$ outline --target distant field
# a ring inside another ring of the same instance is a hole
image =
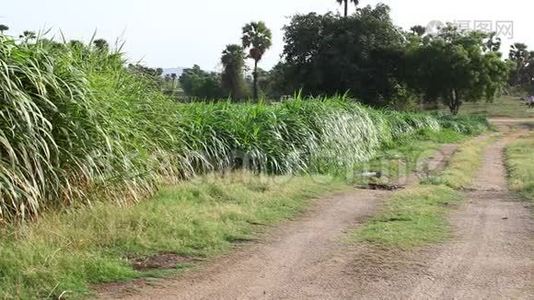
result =
[[[484,115],[488,117],[498,117],[521,118],[525,118],[534,117],[534,109],[529,109],[519,97],[509,96],[503,96],[490,103],[482,101],[477,103],[466,103],[461,107],[460,112],[461,115],[471,114]],[[448,109],[444,106],[440,107],[440,111],[448,112]]]

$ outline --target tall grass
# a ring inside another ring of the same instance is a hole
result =
[[[233,104],[226,102],[178,104],[165,97],[151,79],[127,70],[121,54],[78,44],[63,44],[45,40],[24,42],[0,34],[0,87],[2,104],[0,111],[0,221],[20,220],[35,216],[44,209],[56,206],[86,204],[97,199],[110,199],[122,203],[141,198],[154,192],[161,182],[187,178],[199,173],[230,168],[247,168],[256,172],[286,174],[302,172],[343,173],[357,163],[370,159],[381,146],[424,129],[437,131],[446,126],[463,132],[480,130],[484,125],[481,120],[450,119],[437,116],[374,110],[339,98],[323,99],[294,99],[280,104]]]

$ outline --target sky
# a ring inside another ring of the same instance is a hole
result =
[[[48,35],[59,37],[60,30],[68,39],[89,41],[96,31],[96,38],[105,38],[113,44],[118,40],[124,43],[124,51],[132,62],[140,61],[144,64],[153,67],[189,67],[196,63],[204,69],[216,71],[221,70],[220,55],[227,44],[240,43],[241,27],[251,21],[263,20],[273,32],[273,45],[260,64],[261,68],[268,69],[278,62],[283,49],[283,26],[289,23],[289,16],[311,12],[324,13],[330,11],[341,12],[341,7],[333,0],[187,0],[21,0],[13,1],[1,0],[0,9],[0,23],[10,26],[9,34],[18,35],[25,30],[41,31],[50,30]],[[379,1],[388,5],[393,9],[391,14],[395,24],[406,29],[417,24],[426,25],[435,20],[443,22],[455,22],[469,28],[491,24],[494,31],[500,25],[503,41],[503,52],[507,52],[510,44],[515,41],[525,42],[534,48],[534,34],[530,33],[534,25],[534,2],[522,0],[495,1],[481,0],[449,0],[445,1],[417,0],[384,0],[380,1],[362,0],[360,5],[376,5]],[[513,40],[509,36],[510,21],[513,22]]]

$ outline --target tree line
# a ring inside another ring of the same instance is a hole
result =
[[[189,96],[202,99],[229,98],[236,100],[244,100],[250,98],[257,100],[260,98],[260,90],[265,92],[264,83],[259,80],[267,78],[265,71],[259,68],[258,64],[262,59],[265,53],[272,45],[272,35],[271,31],[263,21],[247,23],[242,29],[242,39],[241,44],[230,44],[222,51],[221,62],[223,66],[222,73],[210,72],[206,72],[196,65],[189,69],[186,69],[179,79],[180,84],[185,93]],[[250,77],[245,77],[246,69],[245,59],[251,59],[254,63],[254,67]],[[263,92],[262,97],[266,96]]]
[[[278,99],[284,95],[291,95],[297,92],[304,96],[329,96],[343,94],[369,105],[379,107],[408,108],[426,104],[432,105],[442,103],[449,107],[451,113],[456,114],[463,103],[471,101],[490,101],[510,86],[531,85],[534,74],[534,52],[527,51],[525,44],[517,44],[513,46],[508,59],[503,59],[500,40],[496,35],[473,31],[461,31],[450,24],[440,29],[438,33],[427,33],[425,26],[415,25],[408,31],[403,31],[392,22],[389,6],[382,4],[374,6],[358,7],[353,14],[347,14],[348,3],[358,5],[358,1],[348,0],[336,0],[346,8],[343,15],[328,13],[323,15],[315,13],[294,15],[284,29],[284,49],[280,62],[267,72],[258,68],[258,63],[270,44],[271,33],[263,22],[252,23],[244,27],[243,45],[231,44],[222,53],[221,62],[223,66],[222,73],[205,72],[197,66],[185,71],[179,80],[186,94],[199,98],[231,98],[237,100],[262,97],[269,99]],[[253,58],[255,63],[251,78],[247,78],[245,62],[246,58]],[[255,41],[256,45],[252,45],[248,41]]]
[[[461,31],[451,25],[440,28],[438,33],[427,33],[425,27],[417,25],[405,31],[395,25],[392,21],[389,7],[383,3],[372,6],[358,7],[359,0],[335,0],[344,7],[344,15],[329,13],[323,14],[311,13],[294,15],[284,29],[284,46],[281,60],[269,72],[260,68],[259,63],[271,46],[272,33],[264,22],[251,22],[242,28],[241,43],[230,44],[222,51],[220,61],[223,67],[221,72],[207,72],[196,65],[184,71],[179,78],[174,74],[161,77],[162,70],[149,68],[139,65],[129,65],[130,70],[150,75],[160,84],[170,86],[174,89],[178,83],[186,96],[192,99],[231,99],[235,101],[266,99],[279,99],[284,96],[299,93],[303,96],[331,96],[344,94],[348,97],[372,106],[408,109],[423,105],[445,104],[453,114],[457,114],[462,104],[471,101],[490,101],[511,86],[534,94],[534,51],[529,51],[525,44],[517,43],[512,46],[507,59],[501,54],[501,41],[496,35],[473,31]],[[97,48],[106,49],[110,46],[103,40],[97,40],[93,42]],[[251,59],[254,66],[250,74],[245,61]],[[352,14],[347,13],[351,2],[356,8]],[[34,33],[27,32],[21,37],[34,38]],[[0,34],[9,29],[6,25],[0,25]]]

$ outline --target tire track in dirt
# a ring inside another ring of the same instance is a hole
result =
[[[351,264],[351,258],[358,254],[347,251],[348,246],[341,240],[345,232],[355,228],[373,215],[392,192],[364,190],[354,190],[349,192],[318,200],[307,213],[293,221],[285,222],[273,230],[259,243],[244,246],[236,252],[207,263],[198,270],[192,270],[176,279],[161,280],[150,286],[143,282],[127,285],[116,285],[101,290],[100,297],[106,299],[126,298],[131,299],[236,299],[287,298],[345,298],[353,295],[354,277],[346,270]],[[440,153],[427,161],[428,169],[442,168],[447,160],[457,147],[453,145],[445,145]],[[407,180],[408,184],[418,183],[418,178],[412,174]]]

